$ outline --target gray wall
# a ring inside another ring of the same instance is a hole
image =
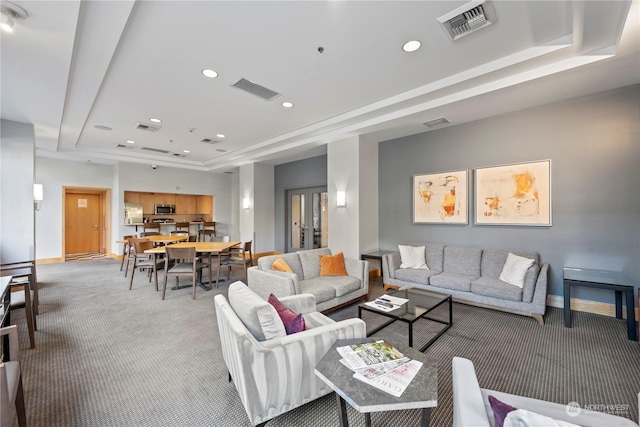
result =
[[[640,85],[612,91],[394,140],[382,142],[379,146],[379,224],[381,249],[397,249],[398,243],[429,242],[463,246],[534,250],[540,252],[542,261],[551,265],[549,294],[562,295],[562,267],[568,265],[589,268],[621,271],[638,287],[640,281]],[[412,224],[411,205],[411,180],[413,175],[463,169],[470,170],[470,191],[473,187],[473,168],[539,160],[551,158],[552,178],[552,227],[473,226],[473,211],[470,212],[470,224],[465,226]],[[574,292],[577,298],[613,303],[613,294],[609,292],[579,288]]]
[[[286,190],[293,189],[317,186],[323,186],[327,185],[327,156],[324,155],[311,158],[279,165],[275,167],[275,175],[274,179],[275,185],[275,209],[274,250],[284,252],[285,248],[286,205],[285,194]]]
[[[35,138],[33,125],[1,119],[0,124],[1,133],[0,143],[0,262],[5,263],[31,260],[35,259],[35,229],[33,191],[34,178]],[[47,198],[47,191],[45,187],[43,196]]]

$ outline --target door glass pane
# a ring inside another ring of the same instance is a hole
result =
[[[319,193],[315,192],[312,194],[313,202],[312,211],[313,215],[312,219],[313,227],[313,248],[322,248],[327,247],[328,235],[328,215],[327,208],[328,196],[327,192],[321,192]]]
[[[304,249],[304,194],[291,194],[291,227],[290,234],[291,238],[290,245],[291,249]]]

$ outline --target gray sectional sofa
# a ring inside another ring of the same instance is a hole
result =
[[[428,269],[400,268],[401,262],[400,251],[384,255],[382,261],[385,289],[390,285],[398,287],[413,287],[452,295],[454,301],[533,317],[543,326],[546,307],[548,264],[541,264],[538,253],[528,251],[455,247],[436,244],[412,244],[408,246],[425,246],[425,257]],[[510,252],[516,255],[534,260],[533,265],[527,270],[522,289],[499,279],[501,273]]]
[[[315,295],[317,311],[325,312],[353,302],[359,299],[366,301],[369,283],[368,262],[349,258],[344,259],[346,270],[349,276],[334,276],[324,277],[320,276],[320,255],[331,255],[331,250],[326,248],[275,255],[264,256],[258,259],[257,266],[251,267],[247,270],[248,284],[249,288],[266,300],[271,292],[278,298],[286,296],[308,293]],[[293,273],[289,273],[273,270],[272,264],[279,257],[283,258],[293,271]]]

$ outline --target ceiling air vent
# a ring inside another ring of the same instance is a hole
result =
[[[201,142],[209,144],[215,144],[220,142],[220,141],[212,139],[213,138],[205,138],[201,140]]]
[[[433,128],[446,125],[452,123],[447,119],[443,117],[442,117],[436,119],[424,122],[422,123],[425,125],[430,128]]]
[[[152,132],[156,132],[162,127],[149,124],[138,122],[137,122],[135,126],[135,129],[148,131]]]
[[[247,92],[268,101],[281,94],[274,91],[252,82],[243,78],[238,81],[231,86]]]
[[[186,154],[177,153],[173,153],[173,156],[178,157],[186,157]]]
[[[150,151],[159,153],[168,154],[170,153],[170,151],[159,149],[146,147],[142,147],[142,150]]]
[[[460,7],[438,18],[437,19],[441,26],[453,42],[480,29],[497,22],[497,17],[494,6],[490,1],[480,0],[475,0]]]
[[[124,144],[118,144],[117,143],[116,148],[122,148],[126,149],[129,148],[133,148],[131,147],[130,147]]]

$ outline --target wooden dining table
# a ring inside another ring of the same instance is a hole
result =
[[[213,255],[217,255],[218,262],[217,263],[218,275],[220,270],[220,253],[240,244],[242,242],[180,242],[164,246],[159,246],[151,249],[145,250],[145,253],[153,255],[155,263],[155,257],[159,254],[165,254],[165,247],[178,248],[182,248],[195,247],[197,253],[208,255],[209,263],[209,283],[210,287],[205,286],[201,278],[199,285],[206,290],[212,290],[211,286],[214,282],[212,275],[212,259]],[[149,236],[152,237],[159,237],[157,236]]]

